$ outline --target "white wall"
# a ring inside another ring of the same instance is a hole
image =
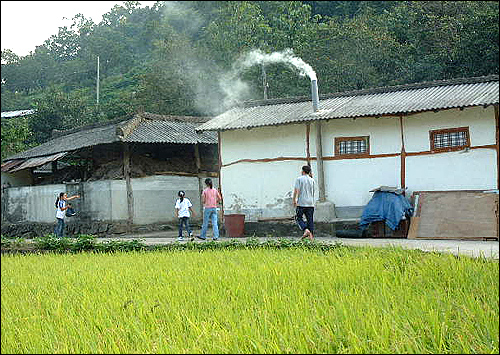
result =
[[[389,186],[400,186],[400,165],[401,158],[397,156],[368,159],[350,159],[324,160],[325,188],[327,200],[333,202],[337,208],[347,206],[362,206],[367,204],[373,195],[369,191],[382,185]],[[369,136],[370,155],[399,153],[401,149],[401,137],[399,117],[390,118],[372,118],[342,119],[332,120],[322,123],[323,157],[335,157],[334,144],[335,138],[346,137]]]
[[[8,198],[5,211],[10,218],[10,222],[54,222],[56,213],[55,202],[60,193],[66,191],[66,186],[61,183],[56,185],[33,186],[21,187],[14,187],[3,190]]]
[[[305,128],[305,124],[293,124],[286,125],[263,127],[249,129],[225,131],[221,132],[221,138],[224,142],[221,146],[221,156],[223,165],[242,159],[251,159],[274,158],[283,156],[290,157],[306,157],[305,141],[306,133]]]
[[[374,194],[368,191],[382,185],[401,187],[401,138],[400,117],[340,119],[322,122],[322,136],[324,167],[326,198],[338,207],[365,206]],[[294,180],[300,173],[301,166],[306,164],[306,160],[287,160],[264,162],[243,162],[221,168],[221,176],[225,213],[245,213],[251,221],[261,217],[282,217],[294,212],[290,208]],[[418,190],[468,190],[497,189],[497,150],[483,148],[460,152],[428,154],[406,157],[405,172],[405,183],[409,193]],[[296,124],[227,131],[221,132],[221,156],[223,165],[243,159],[263,159],[283,157],[306,158],[306,123]],[[405,149],[407,153],[430,153],[429,130],[469,126],[472,147],[495,144],[495,123],[493,107],[475,107],[462,110],[458,109],[419,113],[403,117]],[[370,136],[370,155],[396,154],[395,156],[358,159],[335,159],[334,144],[335,137],[351,137]],[[312,157],[316,156],[315,135],[315,123],[311,123],[310,140],[310,152]],[[312,170],[316,174],[316,162],[312,161]]]
[[[245,213],[247,221],[254,221],[259,218],[276,217],[287,217],[293,215],[292,196],[295,179],[300,175],[301,167],[306,164],[306,160],[288,160],[284,161],[256,162],[242,162],[221,168],[221,184],[224,201],[224,214]],[[306,128],[305,124],[286,125],[255,128],[248,130],[221,131],[221,156],[222,164],[232,163],[240,159],[263,159],[285,157],[306,158]]]
[[[414,191],[425,190],[433,191],[497,189],[497,167],[498,157],[495,149],[471,149],[467,151],[459,151],[426,155],[410,156],[406,158],[406,184],[410,193]],[[435,112],[427,112],[405,118],[404,123],[406,153],[430,151],[429,130],[459,127],[469,127],[471,147],[496,144],[495,129],[494,107],[474,107],[462,110],[457,109]]]
[[[495,138],[495,127],[494,108],[490,106],[486,108],[479,107],[465,108],[464,110],[456,109],[452,109],[435,112],[425,112],[409,116],[404,118],[404,129],[405,149],[407,153],[415,152],[430,151],[429,131],[439,129],[462,127],[469,127],[471,146],[491,145],[496,143]]]
[[[51,223],[55,222],[55,200],[60,192],[67,192],[71,197],[76,191],[80,191],[81,199],[72,201],[80,215],[88,217],[91,221],[126,221],[128,216],[126,185],[124,180],[102,180],[82,183],[78,186],[68,186],[64,184],[35,186],[13,187],[5,189],[1,196],[5,197],[5,207],[6,219],[10,222],[38,222]],[[174,212],[175,201],[179,190],[184,190],[192,203],[197,216],[194,220],[199,220],[202,216],[198,181],[198,177],[176,176],[151,176],[151,177],[131,179],[134,202],[134,224],[141,224],[177,222]],[[212,178],[214,187],[218,188],[218,178]],[[78,214],[70,220],[75,221],[79,219]],[[206,178],[202,177],[202,182]]]

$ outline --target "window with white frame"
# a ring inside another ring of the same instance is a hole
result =
[[[335,156],[362,156],[369,155],[369,136],[362,136],[358,137],[335,137]]]
[[[432,151],[447,151],[458,150],[463,149],[470,146],[469,127],[459,127],[459,128],[455,128],[435,130],[430,131],[430,146]]]

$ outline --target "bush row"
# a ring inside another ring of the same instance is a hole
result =
[[[1,242],[2,252],[30,251],[77,252],[89,251],[94,252],[139,251],[164,250],[196,250],[237,249],[271,248],[275,249],[302,248],[322,250],[327,250],[336,248],[342,245],[339,241],[333,244],[325,244],[314,241],[304,240],[281,239],[260,241],[257,237],[247,238],[243,241],[232,240],[224,241],[189,242],[184,243],[174,242],[161,245],[146,245],[141,239],[136,239],[129,241],[116,241],[118,240],[98,242],[96,235],[81,234],[73,238],[58,238],[53,234],[49,234],[42,237],[34,238],[33,242],[28,242],[21,238],[7,238],[2,235]]]

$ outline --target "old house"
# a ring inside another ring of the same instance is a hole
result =
[[[276,99],[248,102],[227,111],[198,127],[199,132],[215,131],[219,134],[220,164],[220,185],[224,198],[224,214],[244,213],[247,221],[259,221],[293,217],[292,197],[293,183],[303,165],[310,163],[319,191],[315,215],[317,221],[330,222],[340,218],[359,218],[364,207],[372,197],[372,190],[380,186],[391,186],[404,189],[408,197],[417,191],[490,191],[499,193],[499,123],[498,112],[499,90],[498,74],[489,76],[429,82],[321,95],[315,102],[315,90],[312,84],[312,104],[309,97]]]
[[[161,225],[175,220],[174,205],[178,190],[184,190],[193,203],[195,209],[201,211],[200,191],[204,177],[213,177],[217,184],[218,165],[217,135],[213,132],[196,132],[194,128],[210,119],[202,117],[157,115],[148,113],[140,113],[129,119],[112,121],[60,132],[54,132],[52,140],[7,158],[2,165],[2,178],[21,174],[29,176],[29,182],[21,186],[2,188],[2,225],[30,222],[54,224],[54,201],[59,192],[67,192],[69,196],[78,193],[82,198],[72,201],[79,213],[68,221],[68,227],[78,233],[92,233],[97,227],[101,233],[111,232],[118,225]]]

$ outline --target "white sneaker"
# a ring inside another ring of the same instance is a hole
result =
[[[179,237],[178,236],[177,241],[182,241],[185,239],[183,237]]]

